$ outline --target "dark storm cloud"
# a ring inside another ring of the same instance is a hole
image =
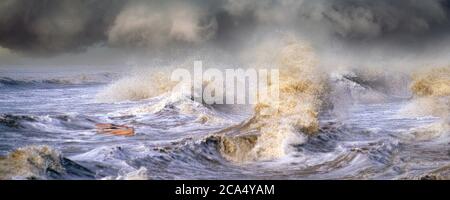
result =
[[[322,7],[316,7],[306,12],[311,16],[318,15],[313,12],[319,12],[320,16],[316,18],[312,17],[312,19],[318,19],[324,21],[337,34],[343,37],[360,38],[380,37],[392,34],[423,34],[441,27],[449,25],[447,19],[447,9],[441,0],[430,0],[426,1],[416,0],[379,0],[375,1],[361,0],[336,0],[332,1],[323,1]]]
[[[0,2],[0,45],[13,50],[26,53],[42,55],[81,50],[86,47],[102,41],[106,39],[105,32],[114,20],[124,3],[123,1],[113,0],[103,0],[99,1],[91,0],[4,0]]]
[[[403,38],[412,38],[419,40],[441,36],[448,33],[449,2],[442,0],[302,0],[220,0],[216,1],[200,0],[169,1],[119,0],[4,0],[0,2],[0,46],[19,52],[36,55],[44,55],[78,51],[95,44],[101,44],[118,48],[130,47],[157,48],[181,44],[201,44],[210,42],[218,44],[226,44],[249,36],[261,27],[274,27],[291,31],[322,32],[329,36],[350,41],[389,39],[393,41]]]

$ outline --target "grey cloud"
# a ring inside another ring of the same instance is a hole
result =
[[[114,19],[116,14],[123,4],[123,1],[113,0],[104,0],[100,1],[90,0],[5,0],[0,2],[0,45],[7,48],[20,52],[41,55],[53,54],[81,50],[86,47],[105,40],[105,32]]]
[[[108,32],[108,42],[114,46],[133,46],[144,47],[149,46],[160,47],[174,43],[198,43],[209,40],[214,35],[217,28],[217,23],[214,17],[202,6],[183,1],[175,2],[171,1],[165,2],[138,2],[130,4],[123,9],[118,15],[114,23]]]
[[[168,1],[154,0],[147,1],[141,0],[20,0],[2,0],[0,4],[0,46],[22,53],[36,55],[50,55],[60,53],[79,51],[95,44],[100,44],[117,48],[161,48],[180,45],[201,45],[207,43],[226,45],[234,42],[238,43],[258,31],[260,27],[274,27],[291,31],[308,32],[313,35],[323,34],[349,41],[390,39],[395,42],[397,38],[412,37],[418,40],[449,34],[449,1],[445,0],[301,0],[249,0],[245,1],[233,0],[219,0],[215,1],[201,0]],[[314,24],[314,29],[309,25]]]

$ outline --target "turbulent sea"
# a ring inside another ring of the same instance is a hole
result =
[[[409,98],[390,98],[382,103],[354,103],[345,108],[346,112],[340,116],[324,111],[319,116],[320,123],[318,133],[310,136],[300,143],[290,144],[284,155],[268,159],[232,160],[223,152],[224,136],[216,136],[232,129],[239,134],[252,134],[251,131],[239,131],[240,125],[252,116],[252,109],[244,105],[233,105],[209,106],[181,97],[165,94],[147,99],[109,103],[101,103],[96,100],[100,92],[116,79],[117,74],[102,73],[83,75],[62,75],[35,73],[14,73],[15,78],[5,77],[0,78],[0,154],[0,178],[5,179],[405,179],[445,177],[450,166],[449,130],[441,128],[440,118],[431,116],[410,116],[400,113],[411,103]],[[96,123],[125,124],[134,127],[136,134],[130,137],[96,133]],[[357,83],[346,79],[349,88],[355,90]],[[41,80],[23,77],[47,77]]]

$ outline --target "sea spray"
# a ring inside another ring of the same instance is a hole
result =
[[[256,136],[241,135],[233,136],[225,135],[219,144],[219,148],[226,158],[234,161],[241,162],[274,159],[286,155],[290,150],[292,144],[299,144],[305,142],[306,136],[317,133],[319,129],[319,113],[323,103],[322,98],[326,93],[327,87],[325,77],[321,75],[317,60],[312,48],[307,44],[297,40],[292,40],[279,49],[276,60],[277,66],[280,71],[280,98],[275,100],[268,99],[267,101],[258,103],[255,107],[253,117],[244,124],[239,127],[241,132],[247,132],[251,130],[257,130]]]
[[[174,87],[176,83],[170,81],[167,71],[162,70],[158,70],[151,68],[153,69],[141,70],[137,70],[131,73],[131,75],[127,75],[109,85],[103,90],[97,94],[96,99],[99,102],[109,103],[130,100],[138,100],[145,99],[157,96],[163,93],[168,92]]]
[[[410,88],[414,96],[410,103],[400,112],[405,115],[421,117],[422,116],[429,116],[438,117],[441,119],[437,124],[433,124],[422,130],[414,130],[421,139],[424,135],[439,136],[443,134],[448,134],[450,127],[450,67],[444,67],[436,68],[429,70],[423,70],[413,74],[412,77],[412,82]]]
[[[0,179],[47,179],[47,172],[52,171],[56,173],[64,173],[65,170],[61,162],[61,156],[59,152],[47,146],[27,146],[29,147],[20,148],[11,152],[10,154],[5,157],[0,158]]]

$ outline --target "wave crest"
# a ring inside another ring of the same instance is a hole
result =
[[[58,173],[64,173],[64,168],[61,163],[61,156],[58,151],[54,150],[47,146],[30,146],[28,147],[20,148],[12,152],[4,158],[0,158],[0,179],[46,179],[46,172],[51,171]]]
[[[410,104],[407,105],[402,111],[402,113],[411,116],[432,116],[441,118],[441,120],[436,124],[430,126],[425,130],[419,131],[419,133],[428,132],[432,132],[438,135],[445,134],[450,130],[450,67],[442,67],[420,72],[413,75],[413,81],[410,88],[414,96]]]
[[[327,84],[326,77],[322,76],[314,52],[310,46],[300,41],[294,40],[279,49],[279,53],[276,59],[277,66],[280,70],[279,99],[271,99],[258,103],[254,108],[254,114],[252,118],[237,127],[240,134],[231,136],[228,133],[221,137],[219,147],[226,158],[235,161],[243,162],[248,161],[274,159],[286,155],[292,144],[297,144],[305,142],[305,135],[309,135],[317,133],[319,129],[319,113],[324,103],[323,99],[328,88]],[[242,135],[242,133],[256,131],[256,135]],[[274,87],[277,85],[272,85],[269,87]]]
[[[28,146],[16,149],[6,156],[0,158],[0,180],[21,179],[54,179],[69,178],[94,179],[94,174],[90,170],[62,156],[60,152],[45,145],[41,145],[39,146]]]
[[[418,74],[413,75],[413,82],[411,86],[411,89],[416,96],[423,97],[439,97],[450,96],[450,67],[439,68],[433,69],[429,71]]]
[[[157,71],[149,70],[147,71],[140,71],[133,73],[133,75],[124,77],[113,83],[109,85],[103,90],[97,94],[96,99],[98,102],[109,103],[120,101],[133,100],[138,100],[145,99],[157,96],[169,91],[175,86],[175,82],[170,81],[169,77],[166,73],[162,71]]]

